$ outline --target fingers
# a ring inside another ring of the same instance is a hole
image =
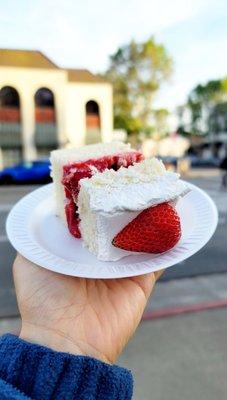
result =
[[[15,277],[18,266],[20,265],[22,260],[22,256],[18,253],[17,254],[13,264],[13,273],[14,279],[15,281]]]
[[[13,264],[13,267],[14,273],[16,269],[21,267],[21,264],[23,267],[23,265],[28,263],[28,260],[21,255],[20,253],[17,253],[16,257]]]
[[[26,265],[28,261],[19,253],[17,253],[17,255],[14,261],[13,266],[13,271],[14,281],[16,278],[16,276],[19,272],[19,270],[21,274],[22,273],[24,269],[24,265]]]
[[[155,272],[154,273],[154,274],[156,282],[158,281],[158,280],[164,272],[166,270],[163,269]]]
[[[145,291],[149,298],[149,296],[155,284],[161,276],[165,270],[163,270],[165,269],[154,272],[153,272],[146,274],[137,276],[130,278],[128,278],[132,280],[141,286]]]
[[[156,283],[163,273],[164,272],[164,268],[163,270],[160,270],[153,273],[151,273],[136,277],[137,281],[138,283],[139,281],[140,286],[142,286],[147,298],[149,297],[154,288]]]

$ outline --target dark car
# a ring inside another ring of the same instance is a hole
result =
[[[47,183],[51,181],[50,174],[50,164],[49,160],[37,160],[35,161],[27,162],[23,162],[19,164],[12,167],[6,168],[0,172],[0,184],[13,184],[13,183],[17,184],[38,183]]]
[[[207,159],[203,159],[200,157],[199,156],[190,154],[188,157],[190,161],[192,167],[203,168],[215,168],[219,167],[220,161],[217,157],[211,157]]]
[[[163,162],[165,166],[167,169],[171,167],[172,168],[176,168],[177,166],[178,158],[176,157],[171,156],[168,156],[164,157],[159,157]]]
[[[220,166],[220,169],[227,171],[227,156],[225,157],[224,157],[220,163],[219,168]]]

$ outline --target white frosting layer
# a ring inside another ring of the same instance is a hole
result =
[[[156,159],[149,159],[128,168],[122,168],[118,171],[108,170],[102,173],[95,174],[92,178],[80,180],[81,190],[86,190],[89,194],[89,202],[91,210],[97,212],[104,214],[113,214],[125,211],[133,211],[142,210],[156,204],[175,199],[187,191],[186,184],[179,179],[180,175],[166,170],[162,162]]]
[[[78,200],[79,212],[81,221],[80,228],[85,246],[101,260],[110,261],[114,261],[133,253],[123,250],[114,247],[111,242],[115,235],[119,232],[130,222],[144,209],[168,201],[175,201],[188,192],[187,185],[179,179],[179,174],[166,171],[164,165],[156,159],[147,160],[128,168],[123,168],[118,171],[108,171],[94,175],[91,179],[84,179],[80,181],[81,187]]]
[[[101,143],[90,145],[69,149],[61,149],[52,151],[50,156],[52,175],[54,186],[54,190],[56,202],[57,213],[65,223],[65,195],[64,188],[62,184],[63,170],[63,166],[72,163],[89,160],[90,159],[97,159],[104,156],[110,156],[116,154],[133,151],[130,146],[131,145],[119,142],[113,142],[111,143]]]
[[[121,167],[120,169],[116,171],[112,169],[104,171],[104,172],[93,177],[88,185],[94,188],[100,188],[107,187],[105,188],[124,187],[130,185],[134,183],[148,183],[153,181],[155,177],[165,175],[166,171],[164,164],[159,160],[155,158],[151,158],[135,164],[130,166],[126,168]]]

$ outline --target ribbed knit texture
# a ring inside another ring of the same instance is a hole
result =
[[[45,347],[29,343],[13,335],[7,334],[0,339],[0,399],[25,400],[31,399],[36,400],[124,400],[128,400],[132,398],[132,391],[133,383],[131,373],[127,370],[114,365],[109,365],[95,359],[83,356],[76,356],[66,353],[57,352]]]

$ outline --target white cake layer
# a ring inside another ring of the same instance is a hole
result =
[[[114,247],[111,242],[117,233],[119,232],[143,210],[149,207],[168,201],[175,201],[188,192],[187,185],[179,179],[179,174],[166,171],[164,165],[156,159],[147,160],[128,168],[122,168],[118,171],[107,171],[103,173],[94,175],[90,180],[84,179],[80,181],[80,191],[78,201],[80,220],[80,229],[85,246],[101,260],[108,261],[114,261],[133,253]]]
[[[111,143],[100,143],[92,145],[89,145],[77,148],[69,149],[55,150],[51,152],[50,160],[51,162],[51,174],[53,179],[54,185],[54,190],[56,201],[57,215],[61,217],[65,222],[65,213],[64,209],[65,203],[65,197],[64,188],[61,182],[63,175],[63,166],[72,163],[76,162],[85,161],[89,159],[96,159],[104,156],[113,155],[117,153],[134,151],[130,148],[130,144],[126,144],[119,142],[113,142]]]

